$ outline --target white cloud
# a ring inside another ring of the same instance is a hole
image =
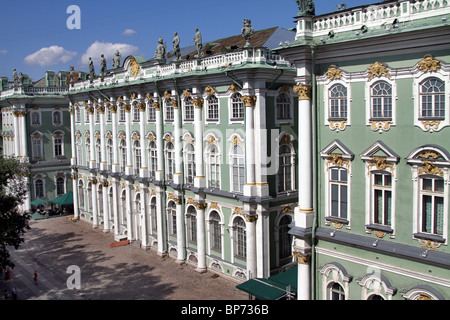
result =
[[[133,35],[137,33],[135,30],[131,29],[125,29],[122,34],[122,35],[129,36]]]
[[[100,60],[101,54],[103,54],[107,62],[107,67],[110,68],[112,63],[112,59],[114,55],[116,50],[120,50],[119,51],[122,57],[122,61],[129,55],[136,54],[138,51],[138,47],[129,44],[119,43],[111,43],[95,41],[86,51],[81,58],[81,62],[83,65],[87,65],[89,61],[89,57],[92,57],[93,62],[98,64]]]
[[[65,63],[71,60],[77,53],[77,52],[68,51],[61,47],[54,45],[55,46],[46,47],[42,48],[34,53],[29,55],[25,57],[24,62],[29,65],[39,65],[45,67],[57,64],[61,62]]]
[[[1,49],[3,50],[0,50],[0,54],[7,54],[8,52],[9,51],[5,49]]]

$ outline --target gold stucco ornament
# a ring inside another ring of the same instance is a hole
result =
[[[436,71],[440,70],[440,61],[433,58],[431,54],[428,54],[424,56],[424,58],[420,61],[418,63],[418,67],[421,71],[425,72],[430,71]]]

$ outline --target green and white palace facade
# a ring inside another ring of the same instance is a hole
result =
[[[298,100],[293,90],[295,70],[290,64],[267,48],[255,46],[191,59],[161,63],[155,60],[146,61],[140,56],[127,56],[119,68],[113,69],[104,77],[74,83],[67,94],[70,104],[72,143],[72,172],[76,218],[92,222],[93,226],[113,233],[116,240],[129,240],[162,256],[170,256],[178,262],[191,264],[199,271],[211,270],[239,281],[252,277],[268,277],[271,271],[292,262],[289,225],[293,220],[293,210],[298,197],[296,189],[296,157],[297,133],[294,125]],[[293,40],[296,32],[285,30]]]
[[[290,232],[294,237],[293,252],[298,261],[298,299],[379,300],[428,299],[437,300],[450,298],[449,200],[450,182],[450,4],[446,1],[426,1],[386,1],[377,4],[345,9],[318,16],[305,14],[298,15],[296,40],[277,51],[297,67],[296,86],[301,93],[298,108],[298,156],[299,205],[295,210],[294,225]]]

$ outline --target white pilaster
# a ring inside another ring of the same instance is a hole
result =
[[[194,143],[195,147],[195,158],[196,176],[194,179],[194,186],[198,188],[205,187],[206,185],[206,181],[204,173],[203,158],[203,123],[202,116],[203,102],[203,98],[199,97],[200,98],[193,98],[192,100],[194,104],[194,129],[195,139]]]
[[[196,271],[201,273],[206,271],[206,256],[205,227],[205,207],[206,207],[204,203],[200,203],[196,202],[197,214],[197,256],[198,262],[197,266]]]

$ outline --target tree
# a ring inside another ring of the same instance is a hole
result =
[[[17,250],[23,241],[26,230],[30,229],[28,222],[30,218],[29,214],[19,211],[19,205],[24,203],[29,186],[28,180],[29,174],[29,166],[13,158],[4,158],[0,155],[0,272],[8,267],[14,268],[14,263],[9,258],[8,246],[12,246]]]

